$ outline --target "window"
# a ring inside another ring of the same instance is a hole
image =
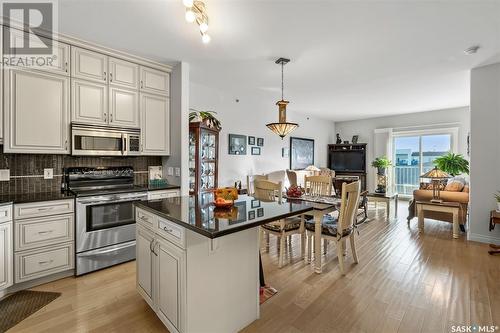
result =
[[[446,154],[451,151],[456,151],[455,144],[456,143],[457,129],[447,129],[443,130],[422,131],[414,132],[398,132],[394,134],[393,150],[394,178],[393,183],[397,192],[403,195],[412,195],[413,190],[418,189],[420,182],[420,175],[434,168],[434,160],[438,157]]]

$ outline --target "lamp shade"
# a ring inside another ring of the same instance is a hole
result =
[[[283,122],[279,122],[277,123],[270,123],[266,125],[268,128],[276,134],[280,136],[282,139],[298,127],[298,124],[294,123]]]
[[[316,172],[321,171],[319,168],[313,165],[310,165],[306,167],[305,170],[306,171],[312,171]]]
[[[438,179],[442,179],[451,178],[451,176],[445,172],[441,170],[439,170],[436,166],[435,168],[427,172],[420,176],[420,178]]]

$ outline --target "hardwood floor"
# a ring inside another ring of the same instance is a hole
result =
[[[452,225],[448,223],[425,220],[425,234],[418,234],[417,219],[413,220],[409,230],[406,223],[407,203],[400,202],[398,221],[386,222],[382,204],[377,211],[370,205],[370,221],[361,226],[357,245],[360,264],[354,265],[349,251],[346,260],[346,275],[342,277],[339,271],[335,248],[329,247],[323,274],[315,274],[312,266],[301,262],[299,237],[295,236],[286,256],[292,255],[292,262],[279,269],[275,238],[271,238],[270,253],[262,256],[267,283],[278,289],[278,293],[261,306],[261,318],[245,328],[244,332],[451,332],[451,325],[498,325],[500,321],[500,257],[487,255],[488,245],[466,242],[462,233],[459,239],[451,239]],[[162,324],[135,291],[135,263],[131,262],[78,278],[66,278],[34,289],[61,292],[62,296],[15,327],[9,332],[167,332]]]

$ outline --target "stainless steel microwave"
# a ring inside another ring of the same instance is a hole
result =
[[[140,155],[141,140],[140,129],[131,129],[104,127],[92,125],[72,124],[71,131],[72,141],[72,155],[79,156],[135,156]]]

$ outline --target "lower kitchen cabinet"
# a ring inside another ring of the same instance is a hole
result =
[[[0,291],[12,285],[13,283],[13,246],[12,242],[13,236],[13,232],[12,221],[0,223]]]
[[[152,248],[154,240],[154,235],[152,232],[141,226],[137,226],[136,235],[136,260],[137,267],[136,270],[136,288],[150,306],[154,308],[153,291],[153,264],[155,255]]]

